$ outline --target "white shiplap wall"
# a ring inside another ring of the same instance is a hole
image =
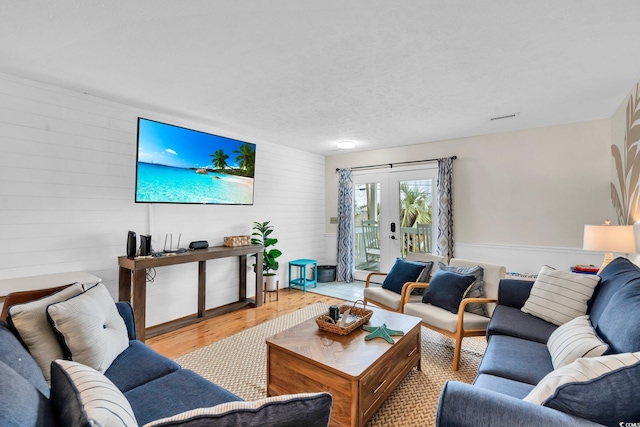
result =
[[[324,212],[325,196],[324,157],[279,146],[270,141],[262,141],[228,133],[203,123],[117,103],[0,73],[0,279],[82,270],[100,276],[117,298],[117,257],[124,254],[127,230],[134,230],[139,234],[151,232],[155,247],[162,247],[165,233],[182,233],[182,247],[194,240],[208,240],[211,245],[221,245],[225,235],[251,234],[252,221],[271,220],[283,254],[280,272],[281,287],[286,281],[286,261],[303,257],[324,259]],[[254,206],[147,205],[134,203],[136,147],[136,120],[139,116],[257,143],[255,198]],[[159,268],[154,283],[148,285],[147,325],[153,325],[193,313],[196,309],[197,264]],[[221,305],[237,299],[237,259],[225,259],[207,262],[208,308]],[[250,296],[254,294],[252,283],[247,291]]]

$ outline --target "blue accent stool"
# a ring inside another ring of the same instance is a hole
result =
[[[289,283],[288,288],[291,289],[292,285],[296,285],[302,287],[303,292],[306,292],[306,286],[312,285],[317,288],[317,261],[310,259],[296,259],[298,260],[293,260],[288,263]],[[313,265],[314,272],[313,279],[307,279],[307,266]],[[294,279],[292,276],[292,267],[298,267],[298,277]]]

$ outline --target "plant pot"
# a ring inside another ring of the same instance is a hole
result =
[[[268,291],[275,291],[277,287],[277,274],[275,273],[265,273],[263,275],[265,282],[265,289]]]

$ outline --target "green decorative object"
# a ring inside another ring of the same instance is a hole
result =
[[[367,331],[371,333],[364,337],[366,341],[376,338],[382,338],[391,344],[394,344],[395,342],[392,336],[400,336],[404,335],[404,331],[392,330],[387,328],[386,324],[382,324],[381,326],[368,326],[364,325],[362,328]]]

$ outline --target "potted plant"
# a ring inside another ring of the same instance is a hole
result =
[[[264,246],[263,257],[263,274],[266,285],[266,289],[269,291],[275,291],[277,284],[277,271],[279,264],[276,259],[283,254],[281,251],[275,248],[269,249],[267,248],[274,246],[279,240],[270,236],[273,231],[273,226],[270,225],[270,221],[266,221],[264,222],[254,222],[251,244],[259,244]],[[254,269],[258,267],[254,263]]]

